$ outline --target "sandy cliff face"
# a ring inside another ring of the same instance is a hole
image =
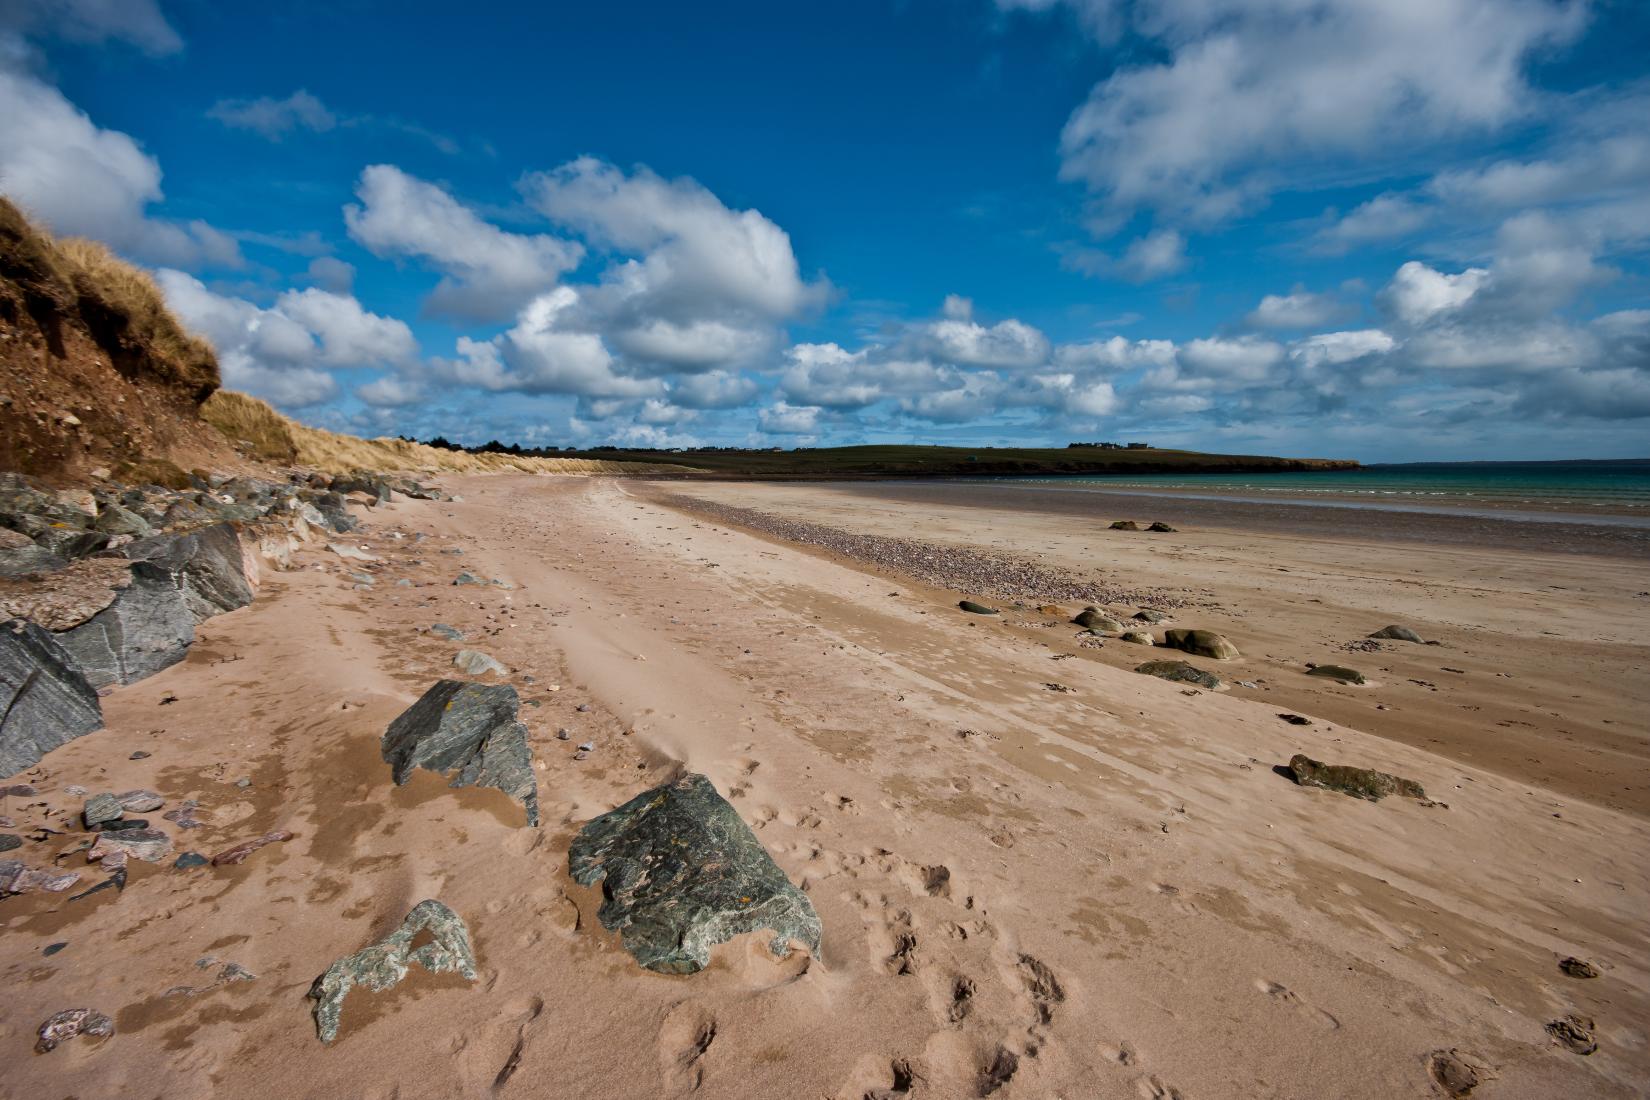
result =
[[[16,470],[60,482],[75,481],[97,467],[164,457],[182,467],[234,465],[235,457],[225,438],[199,419],[198,406],[219,387],[218,365],[211,348],[181,329],[146,276],[88,241],[55,241],[39,231],[10,203],[0,198],[0,442],[0,469]]]

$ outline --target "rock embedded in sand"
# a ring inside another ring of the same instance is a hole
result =
[[[1137,620],[1153,624],[1159,624],[1171,620],[1172,615],[1152,609],[1140,609],[1132,617]]]
[[[76,628],[57,636],[59,643],[71,654],[94,688],[136,682],[181,661],[192,643],[196,619],[186,599],[182,577],[158,565],[140,561],[132,566],[132,580],[107,608]]]
[[[156,792],[140,789],[118,793],[114,796],[124,811],[135,813],[145,813],[160,809],[164,804],[164,800]]]
[[[1548,1023],[1544,1028],[1558,1044],[1577,1055],[1587,1056],[1597,1051],[1598,1045],[1594,1033],[1596,1026],[1592,1018],[1572,1013]]]
[[[1308,675],[1332,679],[1349,684],[1362,685],[1367,683],[1366,677],[1360,672],[1345,666],[1327,664],[1325,665],[1313,665],[1308,670]]]
[[[466,925],[451,909],[433,898],[418,902],[395,931],[372,945],[334,962],[313,984],[307,996],[315,1000],[314,1013],[320,1040],[331,1043],[337,1036],[344,1001],[351,988],[358,986],[379,993],[401,982],[414,962],[432,974],[456,972],[469,981],[476,980],[476,963]]]
[[[1165,660],[1148,662],[1136,667],[1135,671],[1173,682],[1191,683],[1213,690],[1218,690],[1223,686],[1222,682],[1217,676],[1183,661],[1170,661]]]
[[[388,727],[381,741],[382,758],[391,765],[395,784],[404,784],[415,767],[452,775],[450,786],[493,786],[525,805],[529,826],[539,822],[537,793],[525,726],[517,719],[519,700],[513,685],[489,685],[441,679]]]
[[[1141,530],[1135,521],[1129,520],[1119,520],[1112,522],[1109,526],[1109,530],[1130,531],[1136,531]]]
[[[39,1027],[35,1047],[36,1053],[48,1053],[62,1043],[81,1035],[96,1037],[107,1037],[114,1034],[114,1023],[109,1016],[89,1009],[79,1008],[56,1013]]]
[[[1381,639],[1398,640],[1420,644],[1424,644],[1423,639],[1412,629],[1399,625],[1389,625],[1369,635],[1370,639]]]
[[[15,850],[22,846],[22,838],[14,834],[0,833],[0,853]]]
[[[478,676],[493,673],[503,676],[508,675],[507,668],[491,656],[476,650],[465,649],[458,651],[453,660],[453,664],[466,674]]]
[[[294,834],[285,830],[276,830],[241,842],[213,856],[210,861],[213,866],[237,865],[243,862],[254,852],[273,843],[283,842],[293,839]]]
[[[959,609],[969,613],[980,615],[995,615],[999,614],[997,609],[966,599],[958,602]]]
[[[822,931],[819,918],[807,896],[790,882],[746,824],[706,777],[692,773],[647,791],[584,826],[571,845],[569,863],[573,879],[586,887],[602,880],[604,901],[597,915],[605,928],[620,932],[625,949],[645,968],[666,973],[692,973],[703,969],[714,946],[743,933],[770,928],[775,934],[769,949],[783,959],[794,939],[817,955]]]
[[[102,713],[95,687],[79,669],[70,653],[48,632],[37,625],[16,619],[0,624],[0,777],[15,775],[39,762],[46,753],[76,738],[103,727]]]
[[[67,890],[80,879],[79,871],[59,871],[47,868],[30,868],[18,860],[0,860],[0,895],[28,893],[36,890],[55,893]]]
[[[1123,630],[1123,624],[1095,608],[1086,608],[1071,620],[1075,624],[1094,631],[1116,632]]]
[[[431,633],[448,640],[461,641],[465,639],[465,635],[463,631],[444,623],[435,623],[430,628]]]
[[[1222,660],[1236,659],[1242,655],[1237,647],[1222,635],[1209,630],[1177,628],[1166,630],[1162,644],[1166,647],[1176,649],[1196,655]]]
[[[1376,802],[1388,795],[1397,794],[1424,801],[1428,798],[1420,783],[1376,770],[1340,765],[1328,765],[1300,753],[1291,758],[1286,770],[1298,785],[1317,787]]]
[[[1145,529],[1150,532],[1163,533],[1175,533],[1176,529],[1165,522],[1159,521],[1154,521]]]
[[[1565,957],[1559,964],[1560,969],[1568,976],[1579,979],[1593,979],[1599,977],[1599,971],[1594,965],[1584,960],[1574,957]]]
[[[1149,646],[1155,645],[1155,641],[1151,634],[1141,631],[1125,631],[1118,636],[1121,641]]]

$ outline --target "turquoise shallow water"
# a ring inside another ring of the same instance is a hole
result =
[[[1529,509],[1585,513],[1591,511],[1650,515],[1650,461],[1599,462],[1441,463],[1374,465],[1354,470],[1252,474],[1190,473],[1095,475],[1000,479],[1024,483],[1123,490],[1196,491],[1229,498],[1319,500],[1394,505]]]

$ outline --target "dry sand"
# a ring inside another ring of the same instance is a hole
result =
[[[365,1097],[975,1097],[1422,1097],[1442,1094],[1428,1067],[1439,1050],[1477,1068],[1477,1097],[1632,1097],[1650,1088],[1650,843],[1644,569],[1636,563],[1465,548],[1430,552],[1218,531],[1122,536],[1073,518],[858,500],[815,487],[693,485],[692,493],[866,530],[1003,548],[1189,599],[1175,623],[1222,630],[1246,652],[1240,661],[1200,663],[1257,686],[1211,694],[1132,673],[1149,649],[1083,646],[1058,616],[967,617],[941,592],[658,505],[647,486],[596,480],[453,478],[464,504],[404,501],[371,513],[358,543],[380,558],[370,591],[351,587],[359,563],[306,552],[299,571],[269,576],[253,606],[207,621],[187,662],[105,698],[108,729],[65,746],[25,776],[42,794],[0,803],[25,835],[80,810],[67,785],[199,800],[202,829],[162,824],[183,847],[209,854],[276,827],[296,834],[234,867],[186,872],[134,863],[130,884],[82,900],[33,893],[0,901],[2,1097]],[[760,934],[721,946],[705,972],[679,978],[642,971],[594,919],[600,892],[570,882],[565,855],[578,825],[685,767],[708,774],[814,903],[826,929],[820,958],[771,959]],[[377,751],[385,725],[439,677],[462,644],[509,665],[540,766],[541,830],[499,791],[450,789],[432,775],[395,789]],[[351,993],[337,1043],[318,1042],[304,992],[327,964],[379,937],[424,897],[440,898],[469,923],[481,976],[410,980],[389,994]],[[1296,786],[1271,771],[1297,751],[1413,777],[1448,808],[1393,797],[1377,804]],[[39,1022],[73,1006],[111,1014],[117,1034],[30,1054]],[[1399,621],[1444,644],[1348,654],[1336,647]],[[1543,1030],[1568,1012],[1596,1019],[1597,1053],[1570,1054]],[[1355,664],[1376,682],[1360,689],[1305,680],[1305,660]],[[513,582],[513,589],[452,586],[460,569]],[[1570,954],[1593,961],[1602,976],[1578,981],[1557,967]],[[72,838],[54,835],[19,852],[39,864]],[[228,960],[258,976],[212,987]],[[461,644],[425,632],[439,620],[469,632]]]

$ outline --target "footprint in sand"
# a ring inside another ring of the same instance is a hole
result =
[[[1298,1007],[1312,1014],[1328,1030],[1338,1030],[1341,1025],[1335,1016],[1312,1005],[1282,984],[1263,979],[1256,979],[1255,987],[1275,1000]]]
[[[528,1028],[542,1013],[545,1004],[541,997],[532,996],[521,1010],[524,1017],[518,1025],[516,1037],[512,1048],[506,1060],[494,1078],[493,1085],[494,1090],[502,1089],[511,1079],[519,1068],[526,1048],[528,1036]]]
[[[975,982],[965,975],[959,975],[953,980],[950,1003],[946,1013],[948,1021],[952,1024],[960,1024],[967,1018],[973,1007],[973,1002],[977,989]]]
[[[667,1015],[659,1031],[658,1046],[661,1068],[666,1079],[675,1081],[690,1091],[698,1089],[703,1081],[706,1057],[717,1035],[716,1019],[705,1006],[697,1002],[688,1001],[678,1004]]]
[[[1136,1083],[1136,1088],[1139,1095],[1147,1100],[1186,1100],[1185,1095],[1178,1089],[1166,1083],[1154,1075],[1140,1078]]]
[[[1055,1006],[1064,1002],[1065,992],[1052,970],[1039,960],[1027,954],[1020,954],[1018,964],[1022,979],[1036,1009],[1038,1024],[1050,1024],[1054,1018]]]

